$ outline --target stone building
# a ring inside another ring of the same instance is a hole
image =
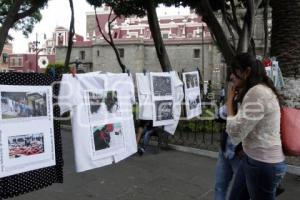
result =
[[[27,53],[23,54],[10,54],[9,57],[9,71],[14,72],[44,72],[47,66],[47,64],[51,64],[55,63],[55,55],[39,55]]]
[[[159,16],[159,21],[162,35],[170,60],[173,69],[179,72],[183,71],[192,71],[199,67],[203,80],[207,82],[211,79],[212,88],[220,88],[225,81],[225,65],[220,52],[213,41],[207,26],[198,15],[192,11],[188,14],[184,14]],[[146,16],[143,18],[131,17],[129,18],[117,18],[112,25],[112,35],[115,43],[121,56],[122,61],[131,72],[142,72],[144,68],[150,71],[162,71],[159,63]],[[83,64],[80,66],[87,71],[97,71],[122,72],[118,63],[114,52],[110,45],[104,40],[97,27],[95,13],[91,12],[86,14],[86,34],[87,41],[75,41],[71,57],[71,62],[76,60]],[[255,38],[257,53],[262,55],[264,43],[263,20],[261,11],[258,11],[257,22],[255,28]],[[108,27],[107,19],[110,11],[108,7],[102,7],[97,13],[97,18],[107,37]],[[64,45],[56,46],[56,61],[64,61],[67,48],[66,42]],[[221,13],[215,13],[222,26],[226,26],[222,21]],[[238,14],[243,15],[244,11],[239,9]],[[57,30],[55,35],[59,34]],[[56,40],[55,44],[59,43]]]
[[[192,12],[188,15],[164,16],[160,16],[159,20],[162,34],[170,60],[173,69],[180,72],[183,70],[188,71],[196,70],[197,66],[199,68],[204,80],[211,80],[213,76],[220,79],[216,82],[221,82],[221,71],[223,65],[221,61],[221,54],[213,43],[211,36],[206,24],[202,22],[201,17]],[[132,17],[130,18],[117,18],[112,27],[112,36],[121,56],[122,60],[128,69],[132,72],[142,72],[144,68],[150,71],[162,71],[159,63],[149,27],[148,22],[146,17],[142,18]],[[95,13],[86,13],[86,29],[88,41],[75,42],[72,50],[71,61],[77,60],[83,63],[83,68],[93,71],[97,71],[122,72],[115,55],[111,46],[107,44],[98,30],[95,17]],[[101,27],[104,27],[105,35],[108,31],[107,20],[109,13],[109,8],[105,7],[100,9],[97,14]],[[64,44],[63,46],[56,46],[56,61],[64,61],[67,48]],[[217,77],[212,73],[220,73]]]

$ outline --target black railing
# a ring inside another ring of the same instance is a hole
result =
[[[173,136],[169,136],[168,139],[168,144],[173,144],[191,147],[195,148],[199,148],[209,150],[217,151],[219,147],[221,129],[223,125],[213,120],[203,120],[197,119],[199,120],[195,120],[189,121],[183,120],[179,122],[178,127],[176,132]]]

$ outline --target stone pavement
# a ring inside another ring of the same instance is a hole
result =
[[[70,131],[63,131],[63,143],[65,164],[64,171],[64,178],[65,180],[63,184],[55,184],[45,189],[13,198],[17,200],[83,200],[125,200],[208,200],[213,199],[213,191],[214,175],[216,160],[208,158],[176,151],[162,151],[158,154],[149,153],[141,157],[135,155],[128,159],[117,164],[81,173],[75,173],[73,155],[73,148]],[[300,200],[300,179],[292,175],[287,175],[282,186],[287,190],[277,199],[284,200]]]

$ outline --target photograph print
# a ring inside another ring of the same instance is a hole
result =
[[[171,96],[172,94],[172,90],[171,77],[169,76],[152,76],[153,92],[154,96]]]
[[[2,119],[22,118],[27,117],[40,117],[47,116],[47,97],[46,92],[1,92],[1,103]]]
[[[123,145],[123,135],[121,125],[121,123],[110,123],[112,124],[107,124],[100,126],[94,126],[93,129],[93,133],[94,145],[95,151],[98,151],[111,148],[117,148]]]
[[[200,95],[196,95],[198,96],[192,96],[188,97],[189,109],[191,110],[199,108],[200,104]]]
[[[195,73],[186,73],[185,76],[185,80],[186,88],[188,89],[192,88],[199,87],[199,83],[197,74]]]
[[[106,91],[100,92],[98,93],[89,91],[88,93],[89,107],[89,108],[91,115],[98,116],[99,118],[105,116],[109,114],[115,114],[120,112],[120,109],[118,101],[118,96],[117,91]]]
[[[175,119],[173,117],[173,101],[171,100],[157,100],[156,102],[155,100],[156,121],[160,121],[171,120]]]
[[[8,141],[9,157],[11,159],[16,159],[22,157],[31,156],[40,154],[44,153],[44,135],[43,133],[39,133],[37,134],[30,134],[24,135],[12,136],[8,137]]]

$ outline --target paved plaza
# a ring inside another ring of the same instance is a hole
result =
[[[117,164],[81,173],[75,173],[74,165],[72,140],[70,131],[62,131],[65,164],[64,171],[64,184],[55,184],[45,189],[20,196],[13,199],[20,200],[97,200],[193,200],[209,200],[213,199],[213,187],[214,181],[216,160],[213,159],[171,150],[167,151],[163,150],[158,154],[148,153],[141,157],[135,155]],[[282,200],[299,200],[300,194],[300,178],[293,175],[287,175],[282,186],[287,190],[277,199]]]

